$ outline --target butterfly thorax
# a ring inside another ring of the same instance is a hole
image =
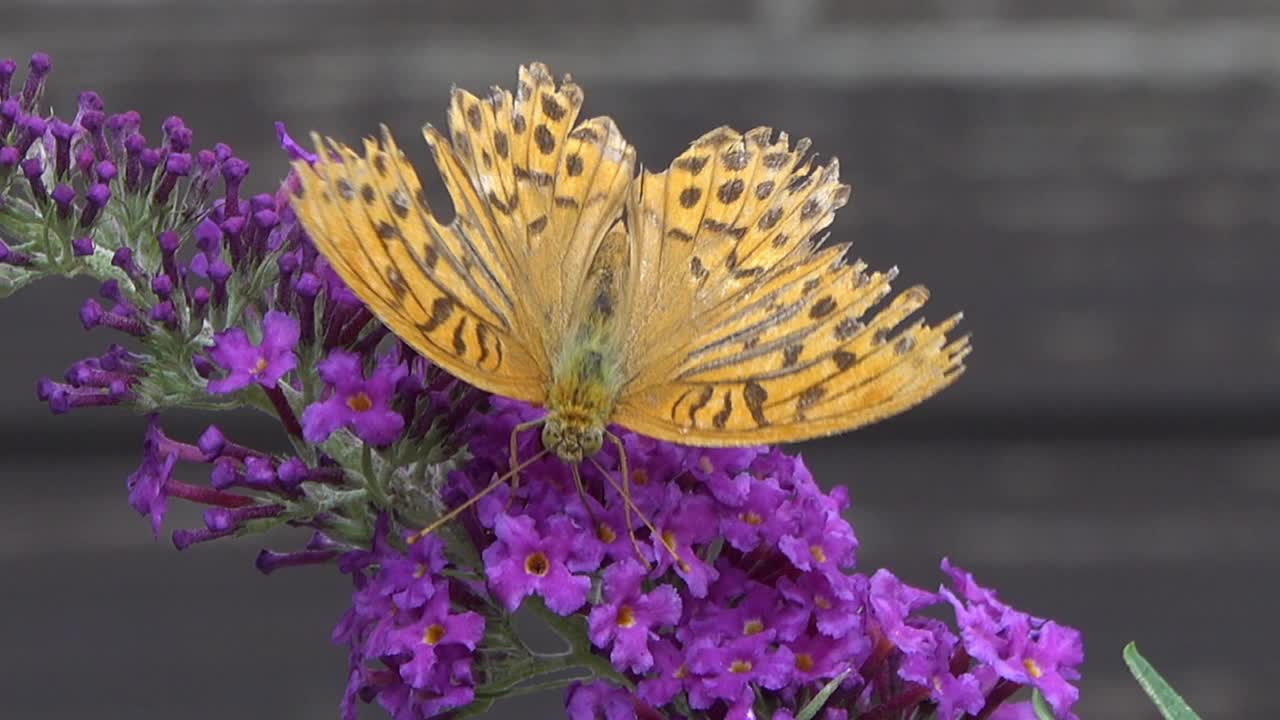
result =
[[[547,414],[542,433],[543,446],[567,462],[578,462],[594,454],[601,448],[605,429],[621,384],[617,353],[602,332],[578,334],[578,339],[563,350],[555,367],[545,403]]]

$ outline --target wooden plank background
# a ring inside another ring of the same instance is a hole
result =
[[[38,48],[54,54],[53,101],[68,108],[80,88],[98,89],[112,109],[139,108],[153,135],[166,114],[181,113],[201,144],[226,141],[253,164],[252,188],[267,191],[286,165],[273,145],[273,119],[354,139],[385,121],[409,144],[422,121],[442,123],[448,88],[511,84],[517,63],[540,58],[585,86],[588,113],[612,115],[649,165],[661,165],[696,135],[718,124],[775,126],[837,156],[855,194],[832,228],[874,266],[900,265],[903,283],[927,282],[934,291],[931,318],[963,307],[976,342],[970,371],[958,387],[906,416],[867,431],[801,447],[820,479],[850,484],[864,567],[888,566],[919,585],[938,583],[937,561],[949,554],[1022,607],[1084,629],[1087,651],[1082,717],[1154,718],[1122,670],[1119,647],[1136,638],[1208,719],[1258,717],[1277,713],[1274,597],[1280,583],[1280,296],[1280,6],[1272,0],[863,0],[447,2],[8,0],[0,6],[0,56],[24,57]],[[261,578],[252,570],[253,543],[198,548],[181,555],[153,541],[124,504],[122,485],[138,454],[141,422],[107,410],[53,418],[33,398],[32,384],[109,341],[80,331],[75,310],[92,287],[52,283],[0,302],[9,342],[0,358],[0,447],[7,500],[0,505],[0,569],[5,576],[1,681],[13,717],[308,718],[332,716],[345,667],[326,635],[347,599],[343,579],[322,571]],[[270,428],[237,416],[228,431],[256,437]],[[194,434],[211,418],[181,416],[175,427]],[[534,707],[553,713],[559,699],[549,696]]]

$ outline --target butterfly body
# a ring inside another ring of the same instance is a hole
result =
[[[808,152],[809,144],[760,127],[742,134],[723,126],[700,137],[664,171],[637,170],[634,150],[607,116],[578,121],[583,92],[567,78],[557,86],[543,65],[521,67],[517,89],[479,98],[457,89],[450,104],[448,135],[428,126],[424,132],[456,214],[448,224],[436,219],[417,175],[385,128],[381,140],[366,140],[363,156],[338,142],[317,140],[318,159],[294,163],[300,182],[292,205],[316,246],[346,283],[396,335],[454,376],[487,391],[546,407],[543,448],[576,465],[599,450],[611,423],[663,440],[706,447],[794,441],[846,431],[904,411],[951,384],[962,373],[969,339],[946,337],[961,319],[957,314],[934,326],[907,320],[929,297],[919,285],[889,298],[896,271],[870,272],[862,262],[845,262],[846,245],[823,245],[820,235],[849,196],[834,159],[822,166]]]

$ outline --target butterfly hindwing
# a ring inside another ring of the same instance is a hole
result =
[[[895,272],[868,274],[862,264],[843,262],[844,247],[819,247],[815,239],[847,200],[850,189],[839,182],[836,162],[821,167],[805,157],[807,140],[790,149],[784,134],[772,143],[769,129],[759,128],[743,135],[722,128],[704,136],[660,175],[646,175],[632,198],[634,253],[656,259],[662,270],[654,274],[655,294],[675,313],[655,312],[637,321],[632,352],[639,358],[616,412],[617,422],[658,438],[712,446],[795,440],[842,431],[891,415],[923,400],[955,380],[968,347],[966,338],[948,343],[946,335],[959,320],[958,316],[932,328],[920,323],[902,329],[903,322],[928,299],[924,288],[911,288],[869,314],[888,295]]]

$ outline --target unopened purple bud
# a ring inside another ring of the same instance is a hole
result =
[[[206,458],[216,458],[210,473],[210,486],[217,490],[225,490],[240,484],[241,478],[237,462],[229,457],[217,457],[218,453],[211,454],[206,451]]]
[[[87,228],[93,223],[101,210],[111,198],[111,191],[107,185],[99,183],[90,187],[86,194],[87,203],[82,212],[79,224],[80,228]]]
[[[141,116],[135,111],[130,110],[123,113],[117,113],[107,117],[106,130],[109,141],[116,150],[123,148],[123,143],[126,138],[137,131],[141,124]]]
[[[232,275],[232,270],[220,257],[216,257],[209,263],[208,272],[210,280],[214,283],[213,302],[219,306],[225,306],[227,302],[227,280]]]
[[[80,309],[79,315],[82,325],[85,330],[90,330],[100,325],[105,312],[99,303],[92,298],[85,300]]]
[[[135,133],[129,135],[124,139],[123,144],[126,154],[126,167],[125,180],[126,188],[132,191],[138,190],[141,182],[141,155],[146,149],[146,139],[140,134]]]
[[[229,146],[223,143],[217,143],[214,147],[214,151],[215,157],[218,163],[224,163],[233,156],[233,151]]]
[[[182,177],[187,177],[190,173],[192,161],[189,154],[176,152],[169,155],[166,160],[165,167],[165,172]]]
[[[70,186],[64,183],[60,183],[51,191],[51,196],[57,208],[58,217],[65,219],[70,217],[73,208],[72,204],[76,196],[74,189]]]
[[[227,443],[227,438],[217,426],[211,425],[198,437],[196,445],[204,454],[206,459],[212,459],[220,456]]]
[[[18,101],[11,99],[0,102],[0,137],[7,136],[8,132],[19,123],[22,115]]]
[[[92,240],[89,236],[83,236],[72,240],[71,245],[74,256],[81,257],[92,255],[94,252],[94,244]]]
[[[29,112],[34,106],[43,87],[44,79],[51,69],[52,64],[48,54],[37,52],[31,56],[28,74],[22,90],[22,107]]]
[[[123,296],[119,287],[119,281],[115,279],[109,279],[102,282],[99,288],[99,295],[105,299],[118,303],[123,302]]]
[[[210,293],[206,287],[201,286],[196,288],[192,291],[192,304],[194,308],[198,310],[202,309],[208,304],[210,297]]]
[[[180,237],[176,232],[167,230],[157,234],[157,243],[163,254],[167,256],[171,256],[175,254],[179,248],[181,243]]]
[[[280,256],[277,261],[277,265],[280,273],[283,277],[289,275],[296,271],[300,264],[300,260],[296,253],[287,253]]]
[[[192,257],[188,264],[187,268],[191,274],[201,278],[208,278],[209,254],[203,253],[198,253]]]
[[[74,163],[76,168],[81,175],[86,177],[90,176],[96,157],[92,148],[87,145],[82,145],[77,149]]]
[[[5,264],[17,266],[31,265],[31,258],[25,254],[11,249],[7,244],[0,240],[0,264]]]
[[[309,300],[315,298],[319,293],[323,284],[321,280],[315,275],[309,272],[303,272],[294,283],[294,290]]]
[[[211,377],[216,369],[212,362],[207,358],[198,355],[193,357],[192,362],[193,368],[197,374],[202,378],[207,379]]]
[[[76,133],[76,129],[71,125],[55,117],[50,124],[49,131],[55,141],[55,178],[63,178],[70,168],[70,159],[71,143]]]
[[[167,202],[173,189],[180,178],[188,176],[191,168],[191,157],[185,153],[176,152],[169,155],[165,162],[165,171],[160,184],[156,190],[154,196],[155,202],[160,203]]]
[[[276,504],[233,508],[213,507],[204,512],[203,517],[206,527],[213,533],[229,532],[242,523],[248,521],[278,516],[284,510],[283,506]]]
[[[250,200],[251,211],[254,212],[267,209],[273,209],[275,206],[274,196],[266,193],[261,193],[253,196]]]
[[[154,178],[155,172],[161,161],[161,155],[159,151],[153,148],[144,148],[139,155],[139,159],[142,183],[149,184]]]
[[[56,390],[58,384],[47,377],[42,377],[37,383],[37,399],[43,402],[48,400]]]
[[[90,111],[101,111],[105,109],[105,105],[99,95],[93,91],[81,91],[78,96],[78,107],[81,112]]]
[[[207,255],[216,253],[220,250],[221,231],[218,225],[211,219],[205,218],[193,229],[193,235],[197,248]]]
[[[177,550],[182,551],[193,545],[219,539],[234,534],[234,528],[220,531],[178,529],[173,531],[171,539],[173,544]]]
[[[193,132],[188,128],[182,127],[176,129],[168,135],[168,144],[171,151],[177,153],[185,152],[191,147],[193,138]]]
[[[9,170],[16,166],[20,160],[20,156],[15,148],[8,146],[0,147],[0,169]],[[4,134],[0,131],[0,135]]]
[[[27,115],[20,122],[20,133],[16,145],[20,156],[25,157],[32,145],[45,133],[46,125],[44,120],[34,115]]]
[[[128,247],[121,246],[114,252],[112,260],[112,265],[119,268],[132,278],[136,278],[141,274],[141,270],[134,261],[132,257],[132,250]]]
[[[257,456],[252,456],[245,459],[245,478],[250,486],[266,489],[274,485],[277,477],[272,461],[268,458]]]
[[[32,195],[37,201],[42,203],[47,200],[47,191],[43,182],[42,176],[43,172],[43,164],[39,157],[33,157],[22,161],[21,168],[24,175],[30,183]]]
[[[151,307],[148,313],[148,317],[152,320],[160,323],[171,330],[177,327],[177,318],[173,303],[167,299]]]
[[[295,487],[307,478],[309,473],[309,469],[305,463],[299,458],[294,457],[282,462],[277,470],[277,475],[282,484],[286,487],[290,488]]]
[[[113,162],[104,160],[98,163],[94,168],[94,172],[97,178],[98,182],[109,184],[117,175],[117,169]]]
[[[168,300],[172,295],[174,289],[172,280],[169,275],[161,274],[153,277],[150,282],[150,288],[155,295],[163,300]]]
[[[11,80],[17,69],[17,63],[13,60],[9,58],[0,60],[0,100],[8,100],[11,88]]]
[[[172,115],[163,120],[161,127],[166,137],[170,135],[176,130],[186,126],[183,120],[180,116]]]
[[[336,549],[308,550],[297,552],[283,553],[262,548],[255,560],[255,566],[263,575],[268,575],[279,569],[327,563],[333,560],[340,552]]]
[[[226,194],[224,204],[224,214],[228,217],[239,214],[239,186],[249,172],[249,163],[239,158],[231,157],[222,163],[221,171],[223,176],[226,189]]]
[[[263,231],[268,231],[276,226],[279,221],[278,215],[272,209],[263,209],[254,213],[253,218],[254,224]]]
[[[93,140],[93,149],[99,158],[106,159],[109,155],[109,149],[107,145],[104,130],[106,119],[105,114],[99,110],[89,110],[81,114],[80,124],[88,133]]]
[[[241,234],[245,224],[244,216],[236,215],[223,220],[220,226],[222,233],[226,238],[233,263],[239,264],[244,255],[244,242]]]
[[[205,173],[213,171],[217,164],[216,155],[210,150],[204,149],[197,152],[196,157],[196,164],[200,171]]]

